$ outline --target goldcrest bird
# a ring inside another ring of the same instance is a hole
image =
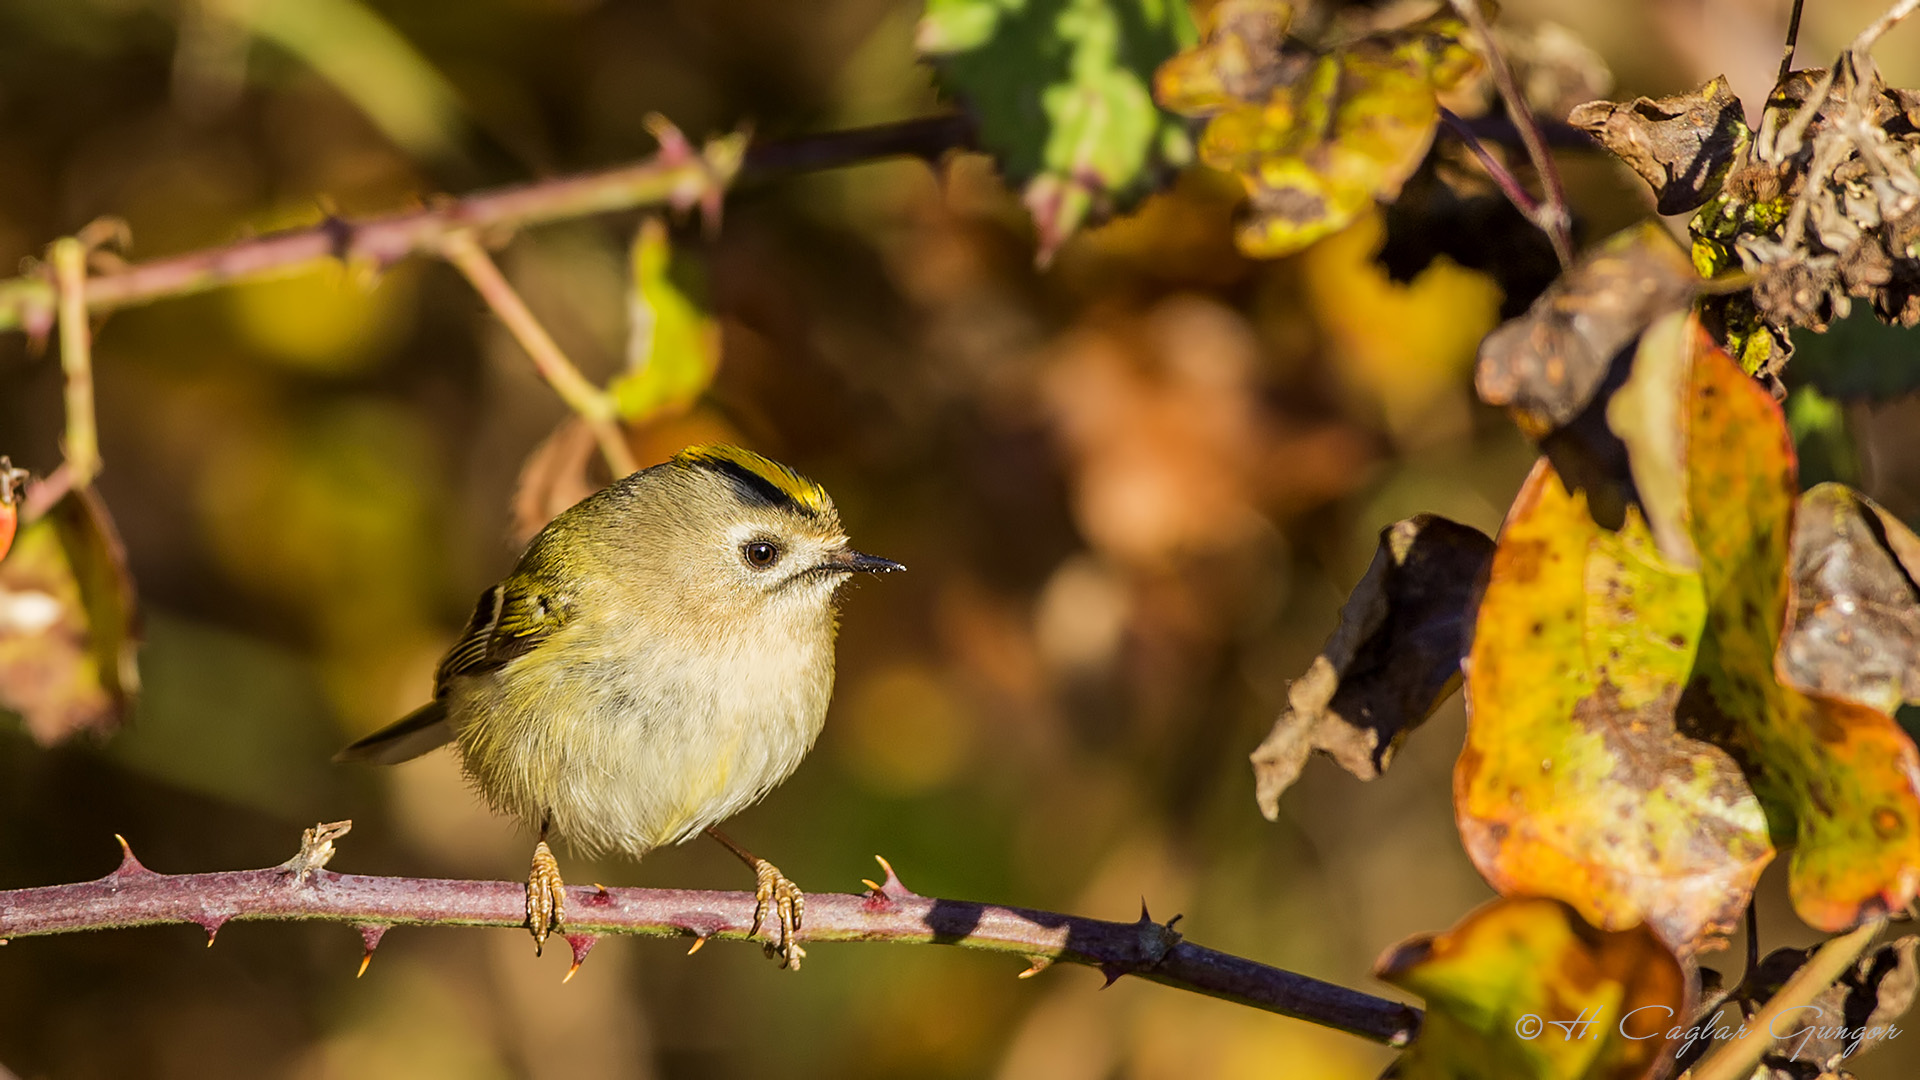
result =
[[[691,446],[662,464],[632,474],[562,512],[533,539],[509,577],[483,594],[464,633],[438,666],[433,702],[343,750],[337,759],[396,764],[452,741],[473,784],[496,810],[513,815],[539,832],[527,892],[528,924],[538,947],[564,920],[563,882],[546,838],[556,834],[588,852],[619,851],[635,857],[708,831],[756,872],[755,935],[771,913],[778,919],[780,966],[798,968],[805,895],[773,865],[736,845],[714,827],[761,798],[793,772],[821,732],[834,681],[837,594],[853,574],[903,570],[901,564],[853,550],[826,491],[787,467],[736,446]]]

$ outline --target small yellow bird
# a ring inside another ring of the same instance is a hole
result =
[[[837,593],[853,574],[904,570],[897,562],[852,550],[828,493],[785,466],[735,446],[688,447],[669,461],[632,474],[561,513],[537,535],[506,579],[483,594],[465,631],[438,667],[433,702],[344,749],[335,760],[396,764],[453,741],[469,778],[495,809],[515,816],[540,832],[528,880],[527,916],[537,949],[564,920],[563,881],[546,839],[551,832],[590,852],[617,850],[635,857],[708,831],[756,872],[755,934],[771,912],[778,918],[781,967],[799,968],[805,895],[773,865],[733,843],[714,826],[759,800],[794,771],[821,731],[834,680]]]

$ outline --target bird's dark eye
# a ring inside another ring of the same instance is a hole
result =
[[[756,569],[769,567],[779,558],[780,550],[776,544],[761,539],[744,544],[741,553],[748,564]]]

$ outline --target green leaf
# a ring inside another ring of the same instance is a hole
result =
[[[1186,5],[1178,0],[931,0],[916,35],[921,55],[933,63],[943,90],[965,103],[976,120],[982,146],[996,155],[1009,182],[1019,186],[1039,232],[1039,259],[1044,264],[1069,236],[1090,218],[1126,207],[1160,184],[1169,167],[1184,164],[1192,154],[1182,121],[1157,107],[1148,88],[1155,68],[1196,37]]]
[[[671,278],[671,252],[665,226],[656,218],[646,218],[635,236],[630,258],[633,287],[629,294],[630,333],[627,371],[615,378],[608,389],[619,415],[631,425],[686,411],[710,385],[719,364],[719,329]]]
[[[1673,1042],[1667,1033],[1686,1024],[1691,1013],[1687,978],[1675,957],[1644,926],[1610,932],[1593,929],[1570,907],[1550,899],[1501,899],[1477,909],[1447,933],[1419,936],[1387,952],[1375,969],[1379,978],[1424,997],[1427,1011],[1418,1039],[1396,1066],[1398,1080],[1640,1080],[1672,1056]]]

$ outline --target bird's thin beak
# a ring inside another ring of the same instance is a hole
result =
[[[835,552],[826,559],[823,565],[829,568],[846,572],[877,573],[888,573],[906,570],[905,565],[882,557],[866,554],[847,547]]]

